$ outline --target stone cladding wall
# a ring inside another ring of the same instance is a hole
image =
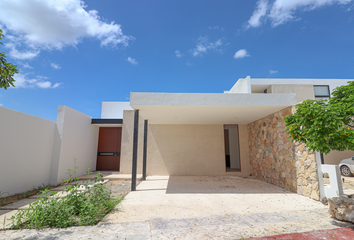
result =
[[[248,125],[249,133],[249,150],[251,169],[251,176],[255,178],[284,188],[297,193],[314,199],[319,200],[318,180],[316,163],[315,158],[313,153],[309,153],[304,145],[293,143],[286,132],[284,117],[290,114],[294,111],[294,107],[289,107],[266,117],[253,122]]]
[[[297,174],[297,193],[311,198],[316,200],[320,200],[319,186],[317,170],[317,165],[315,159],[315,155],[313,152],[309,152],[304,144],[298,144],[294,146],[295,151],[295,155]]]

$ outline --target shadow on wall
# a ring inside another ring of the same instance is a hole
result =
[[[239,178],[241,177],[213,176],[215,177],[203,176],[170,176],[167,187],[166,194],[233,194],[297,194],[277,186],[264,182],[258,180]]]

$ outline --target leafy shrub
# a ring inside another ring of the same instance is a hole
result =
[[[67,186],[64,191],[56,193],[46,189],[42,191],[43,197],[38,199],[40,200],[31,204],[30,204],[28,209],[19,211],[16,215],[11,218],[12,222],[12,229],[29,228],[35,228],[37,229],[50,227],[55,228],[63,228],[71,226],[86,225],[93,225],[97,223],[119,203],[123,198],[119,199],[113,198],[110,190],[103,183],[103,174],[98,172],[94,180],[86,180],[85,183],[90,181],[96,184],[92,186],[82,185],[78,183],[70,185],[68,184],[79,179],[74,176],[77,168],[75,163],[75,170],[68,170],[69,178],[64,180],[63,185]],[[88,171],[87,174],[92,173]]]

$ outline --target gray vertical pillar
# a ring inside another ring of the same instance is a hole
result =
[[[147,140],[148,124],[148,120],[145,120],[144,123],[144,136],[143,153],[143,169],[142,180],[146,180],[146,170],[147,154]]]
[[[131,191],[135,191],[136,189],[137,168],[137,159],[138,141],[138,136],[139,118],[139,110],[134,110],[134,127],[133,140],[133,144],[132,163],[132,174],[131,187]]]

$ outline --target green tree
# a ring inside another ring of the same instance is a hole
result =
[[[5,90],[9,87],[11,86],[15,87],[14,83],[15,81],[13,78],[14,74],[19,72],[18,71],[17,66],[12,64],[12,63],[7,62],[5,52],[0,52],[0,88],[4,88]],[[3,38],[4,37],[3,32],[0,28],[0,40]],[[0,45],[4,44],[0,41]]]
[[[300,103],[295,106],[296,111],[294,114],[286,116],[284,119],[286,123],[286,131],[295,142],[304,143],[311,150],[327,154],[332,150],[344,151],[345,150],[354,150],[354,126],[353,122],[354,116],[354,81],[350,81],[347,85],[335,88],[332,93],[333,97],[328,100],[306,100]]]

